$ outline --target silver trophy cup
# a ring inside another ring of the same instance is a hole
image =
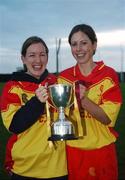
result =
[[[51,101],[53,106],[58,110],[59,114],[58,120],[55,121],[51,126],[51,136],[48,140],[54,141],[63,140],[67,140],[78,139],[75,136],[75,131],[72,123],[67,119],[66,120],[65,113],[65,109],[66,107],[70,107],[73,102],[73,90],[72,86],[63,84],[55,84],[57,85],[52,85],[48,87],[48,89],[49,97]]]

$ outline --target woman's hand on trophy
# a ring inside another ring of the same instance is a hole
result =
[[[45,103],[46,102],[48,98],[47,87],[46,86],[42,86],[40,85],[36,91],[35,93],[37,98],[41,101],[39,102]]]

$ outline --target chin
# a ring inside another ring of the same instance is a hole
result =
[[[31,74],[38,79],[43,73],[45,70],[45,68],[43,71],[43,69],[39,71],[35,71]]]

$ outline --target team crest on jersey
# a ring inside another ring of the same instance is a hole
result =
[[[25,103],[29,100],[26,98],[28,98],[27,94],[23,93],[22,96],[22,102]]]

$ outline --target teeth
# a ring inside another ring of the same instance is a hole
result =
[[[36,69],[37,70],[41,69],[41,66],[35,65],[37,66],[33,66],[34,70]]]
[[[84,56],[84,54],[79,54],[76,56],[80,57]]]
[[[41,68],[41,66],[37,65],[35,65],[34,68]]]

